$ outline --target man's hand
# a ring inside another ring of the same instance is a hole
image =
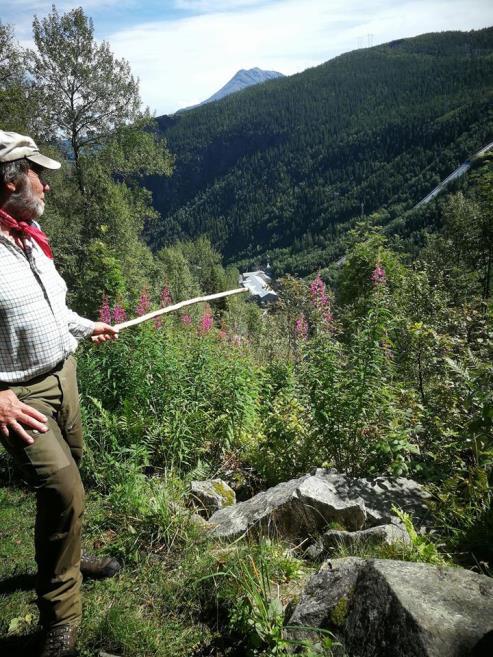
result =
[[[22,425],[42,433],[48,431],[47,418],[43,414],[19,400],[13,391],[10,390],[0,391],[0,431],[4,437],[9,437],[11,429],[24,443],[31,445],[35,440],[26,432]]]
[[[118,336],[118,330],[110,325],[103,322],[95,322],[95,326],[92,334],[91,339],[95,344],[99,344],[108,340],[115,340]]]

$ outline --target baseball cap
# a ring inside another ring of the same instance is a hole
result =
[[[36,144],[30,137],[21,135],[14,132],[0,130],[0,163],[4,163],[22,159],[26,159],[44,168],[55,170],[60,168],[61,163],[46,156],[41,154]]]

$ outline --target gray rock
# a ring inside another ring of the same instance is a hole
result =
[[[314,471],[314,475],[323,479],[329,483],[341,499],[351,499],[358,496],[364,501],[367,515],[366,527],[388,524],[400,524],[391,508],[395,506],[409,513],[419,524],[426,525],[430,514],[427,506],[430,496],[418,482],[402,477],[353,478],[347,475],[337,473],[334,469],[327,470],[319,468]]]
[[[333,629],[344,625],[349,605],[360,571],[366,565],[366,560],[353,557],[324,562],[320,569],[308,582],[296,606],[286,624],[289,628],[287,632],[288,637],[295,640],[308,639],[316,641],[318,633],[307,628],[329,628]],[[296,629],[297,625],[302,629]]]
[[[369,528],[369,529],[352,532],[340,530],[329,530],[322,535],[315,543],[306,550],[305,555],[308,559],[317,560],[329,557],[336,550],[342,548],[359,548],[367,546],[390,545],[398,543],[409,545],[411,541],[407,531],[402,526],[395,524],[388,524]]]
[[[214,525],[213,534],[219,538],[235,538],[246,532],[261,534],[272,533],[291,538],[303,538],[323,530],[330,522],[336,522],[353,531],[366,527],[400,523],[392,511],[393,505],[408,511],[420,524],[424,523],[428,512],[426,502],[429,496],[417,482],[400,477],[393,479],[386,478],[360,479],[339,474],[332,470],[316,469],[312,475],[307,475],[278,485],[232,507],[216,511],[209,521]]]
[[[493,631],[493,581],[485,576],[458,568],[444,568],[418,563],[379,560],[371,562],[362,570],[358,580],[345,630],[346,646],[352,657],[369,657],[375,655],[383,657],[469,657],[473,649],[487,633]]]
[[[236,496],[234,491],[227,483],[220,479],[214,479],[202,481],[192,481],[191,486],[190,501],[197,511],[201,513],[208,518],[217,510],[230,506],[236,503]]]
[[[337,521],[353,529],[358,529],[363,526],[366,518],[364,502],[356,496],[341,499],[330,483],[323,478],[308,475],[301,478],[282,483],[232,507],[219,510],[210,518],[210,522],[214,527],[212,533],[214,537],[233,539],[248,531],[257,534],[275,535],[292,538],[303,538],[312,533],[317,533],[332,521]]]
[[[332,561],[331,567],[325,564],[309,581],[288,622],[289,626],[300,625],[328,628],[343,636],[346,650],[351,657],[486,657],[492,644],[493,630],[493,579],[459,568],[445,568],[419,563],[385,560],[366,560],[350,558]]]

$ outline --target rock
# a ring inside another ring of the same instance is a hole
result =
[[[357,497],[342,499],[328,482],[322,478],[308,475],[301,478],[282,483],[274,487],[232,507],[222,509],[214,513],[209,522],[213,525],[212,535],[218,538],[234,539],[244,533],[251,532],[257,534],[275,535],[292,538],[303,538],[312,533],[317,533],[332,521],[340,522],[352,529],[358,529],[363,526],[366,518],[364,503]]]
[[[330,470],[316,469],[312,475],[307,475],[278,485],[232,507],[219,510],[209,520],[215,526],[212,534],[219,538],[235,538],[246,532],[261,534],[276,534],[290,538],[305,538],[311,534],[320,532],[331,522],[337,522],[348,530],[358,530],[365,527],[399,523],[392,510],[394,505],[410,513],[420,524],[424,523],[428,512],[426,502],[429,496],[418,483],[401,477],[393,479],[380,477],[373,479],[353,478]]]
[[[357,579],[362,568],[366,565],[366,560],[352,557],[325,562],[317,573],[310,578],[293,612],[285,624],[290,628],[287,634],[290,639],[299,640],[306,639],[317,640],[317,632],[307,628],[334,628],[344,626],[349,605]],[[297,626],[303,629],[293,629]]]
[[[427,657],[467,657],[484,635],[493,630],[493,581],[485,576],[458,568],[445,568],[416,563],[382,560],[371,562],[361,572],[353,599],[353,604],[347,620],[346,643],[349,653],[355,657],[368,657],[376,654],[386,657],[413,655]]]
[[[313,471],[315,476],[322,478],[331,484],[341,499],[350,499],[358,496],[364,501],[367,515],[366,527],[400,523],[391,508],[395,506],[409,513],[418,524],[427,525],[429,514],[427,503],[431,497],[420,484],[413,480],[402,477],[353,478],[347,475],[337,473],[334,469],[327,470],[318,468]]]
[[[445,568],[419,563],[385,560],[366,560],[350,558],[332,561],[332,568],[326,565],[309,581],[287,625],[309,625],[338,630],[343,637],[347,654],[353,657],[455,657],[487,656],[493,633],[493,582],[490,578],[459,568]]]
[[[354,548],[370,546],[387,545],[402,543],[408,545],[412,544],[408,533],[402,526],[395,524],[388,524],[369,528],[369,529],[352,532],[340,530],[329,530],[322,535],[315,543],[306,550],[305,555],[308,559],[317,560],[329,557],[336,550],[340,548]]]
[[[213,479],[202,481],[192,481],[191,488],[190,501],[197,510],[208,518],[217,510],[236,504],[236,496],[234,491],[227,483],[220,479]]]

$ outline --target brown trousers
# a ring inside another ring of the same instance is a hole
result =
[[[67,624],[79,624],[81,617],[80,531],[84,504],[84,491],[79,472],[78,466],[82,453],[82,432],[76,374],[76,365],[74,357],[70,357],[47,374],[35,378],[27,382],[10,386],[19,399],[47,416],[49,430],[45,433],[27,431],[34,439],[34,444],[26,446],[16,435],[1,439],[4,445],[14,458],[28,483],[36,490],[37,508],[35,528],[35,548],[38,573],[36,586],[41,624],[46,627]]]

